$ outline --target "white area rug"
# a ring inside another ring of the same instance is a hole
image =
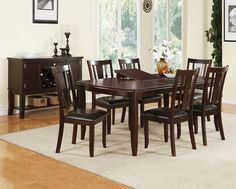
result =
[[[207,122],[207,130],[208,146],[202,146],[201,128],[199,128],[200,132],[196,135],[197,149],[192,151],[188,131],[186,125],[183,126],[181,139],[176,140],[177,157],[171,157],[170,144],[163,142],[163,127],[153,122],[150,128],[150,144],[148,149],[144,149],[143,133],[141,127],[139,130],[139,140],[138,157],[131,156],[130,137],[129,131],[126,124],[118,124],[112,127],[112,134],[107,136],[107,149],[102,148],[100,126],[96,127],[95,155],[94,159],[89,157],[88,148],[88,140],[82,141],[78,140],[76,145],[71,144],[72,125],[68,125],[65,129],[61,153],[56,154],[55,151],[58,130],[58,126],[53,126],[29,130],[0,136],[0,139],[13,143],[39,153],[70,164],[77,167],[88,170],[94,173],[119,182],[135,188],[152,189],[236,189],[236,116],[233,114],[227,114],[223,113],[223,118],[226,140],[224,141],[220,140],[220,133],[215,131],[214,126],[212,122]]]

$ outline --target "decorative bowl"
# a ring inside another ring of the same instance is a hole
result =
[[[163,74],[168,78],[174,78],[175,76],[175,74],[169,73],[167,73]]]

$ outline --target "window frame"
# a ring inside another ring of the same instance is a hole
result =
[[[100,45],[100,2],[103,0],[96,0],[97,6],[97,27],[96,27],[97,29],[96,34],[97,32],[96,49],[96,57],[97,59],[101,59],[100,50],[99,51]],[[140,0],[134,0],[136,1],[137,19],[137,53],[136,57],[139,57],[140,55],[140,21],[141,9]],[[121,41],[122,43],[121,38],[121,0],[115,0],[113,1],[118,1],[118,19],[118,43],[117,58],[123,58],[125,57],[121,57],[121,46],[122,48]],[[115,62],[112,63],[115,64]]]
[[[183,67],[184,63],[186,60],[187,55],[186,48],[185,49],[186,43],[187,43],[185,38],[184,38],[186,31],[186,26],[185,28],[187,22],[185,14],[185,7],[187,7],[186,4],[187,2],[183,0],[181,0],[182,2],[182,21],[181,32],[181,36],[182,40],[181,41],[181,55],[182,59],[181,68]],[[156,44],[154,44],[155,40],[155,26],[154,28],[155,20],[155,6],[153,6],[152,24],[152,46],[156,46]],[[170,1],[172,0],[166,0],[167,2],[167,13],[166,11],[167,20],[169,20],[169,14]],[[167,26],[169,29],[168,28],[167,38],[166,40],[170,41],[170,29],[169,22],[167,22]],[[155,60],[153,56],[152,61],[153,64],[152,68],[153,72],[155,69],[155,65],[154,67]],[[155,1],[154,3],[156,3]]]

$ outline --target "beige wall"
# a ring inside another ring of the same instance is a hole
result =
[[[229,69],[228,74],[226,77],[224,92],[223,97],[223,101],[226,103],[232,104],[236,104],[236,81],[236,76],[235,72],[236,68],[236,58],[235,52],[236,46],[236,42],[224,42],[224,38],[223,41],[223,66],[228,65],[229,65]],[[224,27],[223,30],[224,32]],[[223,21],[224,23],[224,20]]]
[[[153,13],[153,9],[151,12],[147,13],[142,10],[141,12],[140,15],[140,51],[139,56],[140,54],[140,60],[142,69],[146,71],[153,72],[153,66],[152,68],[153,62],[152,54],[149,50],[152,45],[152,35],[153,29],[152,25]],[[142,0],[140,0],[140,8],[142,9]]]
[[[229,69],[228,74],[226,77],[224,92],[223,97],[223,101],[226,103],[232,104],[236,104],[236,76],[235,72],[236,68],[236,54],[235,56],[236,43],[234,42],[224,42],[223,45],[223,65],[229,65]]]
[[[235,69],[236,71],[235,56],[236,42],[224,42],[224,16],[222,16],[222,20],[223,34],[223,47],[222,45],[223,53],[222,62],[223,66],[228,65],[229,65],[229,70],[227,74],[224,88],[223,101],[224,103],[235,104],[236,104],[236,89],[234,85],[234,81],[236,80],[236,76],[234,72]],[[212,8],[212,1],[209,1],[208,4],[208,26],[210,22],[209,16],[210,17],[211,12]],[[212,47],[210,46],[208,46],[208,53],[209,53]],[[223,15],[224,14],[224,10],[222,10]],[[222,0],[222,4],[223,3],[225,2]]]
[[[70,45],[72,54],[78,56],[84,56],[83,67],[83,78],[88,79],[86,60],[96,58],[97,40],[97,7],[96,0],[88,0],[84,1],[78,0],[72,0],[68,1],[64,0],[59,0],[59,24],[32,24],[32,1],[17,1],[9,0],[1,2],[0,13],[1,32],[0,39],[1,44],[0,59],[0,115],[6,113],[7,105],[7,84],[8,78],[7,57],[19,56],[26,52],[33,52],[38,53],[43,56],[51,56],[53,53],[53,47],[52,43],[54,38],[57,37],[59,42],[59,48],[62,44],[64,37],[63,33],[66,25],[70,24],[71,32]],[[208,17],[211,6],[209,2],[205,0],[184,0],[184,13],[186,16],[184,20],[185,25],[184,30],[184,52],[185,61],[187,57],[209,57],[209,46],[206,42],[205,37],[205,31],[208,27],[209,21]],[[141,11],[140,16],[140,44],[139,51],[143,69],[147,71],[152,71],[152,55],[148,50],[152,42],[152,13],[147,14]],[[223,59],[225,64],[229,64],[232,71],[236,65],[234,63],[233,49],[236,47],[234,43],[224,43]],[[232,102],[236,100],[236,91],[232,89],[232,85],[226,84],[224,97],[232,100]],[[231,70],[226,81],[232,83],[235,77]],[[142,9],[142,0],[140,0],[140,6]]]
[[[96,12],[97,8],[95,0],[88,0],[84,1],[78,0],[59,0],[59,24],[32,24],[32,0],[16,1],[10,0],[8,1],[2,1],[0,8],[0,21],[1,25],[0,34],[1,49],[0,54],[0,115],[6,113],[7,105],[7,88],[8,76],[7,57],[11,57],[20,56],[26,52],[37,53],[43,56],[49,56],[53,55],[53,46],[52,42],[55,37],[58,38],[59,47],[62,47],[62,42],[65,38],[63,33],[66,25],[70,24],[71,35],[70,39],[71,55],[84,56],[84,60],[96,57],[96,30],[97,26],[96,19],[97,15]],[[87,78],[87,68],[84,64],[83,78]]]

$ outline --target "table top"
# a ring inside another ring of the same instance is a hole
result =
[[[155,88],[172,87],[174,82],[174,79],[164,78],[153,79],[145,80],[139,81],[141,80],[123,80],[115,78],[109,78],[105,79],[89,80],[78,81],[76,83],[80,85],[81,84],[87,86],[94,86],[115,89],[135,90],[151,89]]]
[[[117,73],[117,78],[121,78],[124,77],[129,79],[144,80],[156,79],[160,77],[159,76],[158,74],[151,74],[147,72],[137,69],[128,69],[124,70],[115,70],[115,73]]]
[[[94,80],[89,80],[77,81],[76,84],[85,86],[88,90],[88,88],[105,89],[125,91],[143,91],[158,90],[162,90],[160,91],[166,90],[166,92],[170,91],[172,89],[175,79],[173,78],[162,78],[158,77],[160,78],[145,80],[130,80],[124,79],[126,80],[115,78],[100,79]],[[200,77],[198,77],[197,81],[197,85],[202,85],[204,82],[204,78]]]

